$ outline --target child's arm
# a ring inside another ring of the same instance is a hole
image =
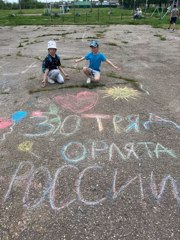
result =
[[[45,87],[46,85],[46,80],[48,75],[49,69],[46,69],[44,73],[43,79],[41,83],[41,87]]]
[[[120,68],[112,63],[110,60],[106,59],[106,61],[105,62],[112,66],[114,69],[119,70],[120,70]]]
[[[84,58],[86,57],[81,57],[80,59],[76,59],[75,62],[76,63],[80,62],[86,59]]]
[[[69,76],[60,65],[59,67],[58,67],[61,72],[65,77],[68,81],[69,80]]]

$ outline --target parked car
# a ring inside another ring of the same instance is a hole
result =
[[[107,1],[105,1],[101,3],[103,4],[101,5],[105,6],[109,6],[111,4]]]

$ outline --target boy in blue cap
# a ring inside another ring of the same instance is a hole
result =
[[[91,81],[95,82],[99,82],[100,80],[100,70],[101,62],[105,62],[112,66],[114,69],[119,70],[121,69],[115,65],[109,60],[106,57],[103,53],[99,52],[99,45],[97,41],[93,40],[90,44],[91,52],[90,52],[83,57],[79,59],[75,60],[75,64],[76,63],[80,62],[84,60],[88,60],[89,62],[89,66],[87,67],[83,67],[83,71],[84,73],[88,78],[87,77],[87,82],[88,84],[92,82]]]

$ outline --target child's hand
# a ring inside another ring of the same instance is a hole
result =
[[[70,80],[70,78],[68,74],[65,74],[65,78],[66,80]]]
[[[42,80],[41,85],[41,86],[43,89],[46,85],[46,80]]]
[[[120,67],[116,66],[115,65],[115,69],[118,71],[120,71]]]

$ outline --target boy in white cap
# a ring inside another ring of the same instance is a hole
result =
[[[46,85],[46,79],[50,84],[54,84],[56,82],[61,84],[64,83],[64,77],[69,81],[69,76],[65,72],[61,66],[60,58],[56,53],[57,49],[56,44],[56,42],[52,40],[48,42],[48,54],[44,60],[42,64],[42,70],[44,74],[44,75],[43,79],[41,83],[41,87],[45,87]],[[64,76],[63,78],[62,73]]]
[[[99,82],[100,80],[100,70],[101,62],[105,62],[112,66],[114,69],[119,70],[121,69],[115,65],[109,60],[106,57],[103,53],[99,52],[99,45],[97,41],[93,40],[90,44],[91,52],[90,52],[83,57],[79,59],[75,60],[75,64],[76,63],[80,62],[84,60],[88,60],[89,62],[89,66],[87,67],[83,67],[83,71],[86,76],[88,77],[86,82],[87,82],[88,84],[92,82],[91,81],[95,82]]]

